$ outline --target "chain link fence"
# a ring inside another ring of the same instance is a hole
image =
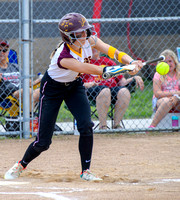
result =
[[[94,24],[99,37],[105,42],[127,53],[134,59],[140,59],[144,61],[151,59],[157,58],[164,49],[172,49],[176,54],[176,49],[180,44],[180,4],[179,0],[165,0],[161,1],[153,0],[134,0],[124,1],[96,0],[92,1],[78,0],[70,0],[20,1],[0,1],[0,8],[3,12],[0,13],[0,23],[1,33],[0,38],[8,41],[11,49],[15,50],[17,55],[19,70],[22,70],[20,78],[23,87],[33,87],[32,82],[37,79],[39,73],[44,74],[47,69],[50,62],[50,54],[61,40],[58,28],[58,23],[60,18],[67,13],[74,12],[79,12],[85,16],[89,22]],[[123,131],[136,131],[141,132],[146,131],[151,122],[153,113],[152,104],[152,98],[153,94],[152,81],[155,71],[155,63],[144,67],[138,74],[143,78],[145,86],[143,91],[135,88],[135,92],[131,93],[130,103],[121,121],[121,126],[124,126]],[[18,117],[14,113],[9,114],[10,108],[1,104],[1,118],[0,135],[23,135],[23,123],[33,122],[35,133],[36,131],[36,115],[32,109],[30,115],[26,115],[28,119],[22,113],[27,110],[27,106],[23,106],[23,112],[21,110],[22,101],[20,97],[18,100]],[[58,116],[55,129],[57,133],[73,133],[74,127],[74,119],[64,103],[63,103]],[[113,132],[118,130],[112,129],[112,118],[114,121],[114,113],[111,112],[110,117],[107,117],[107,124],[110,130],[100,130],[98,125],[99,121],[96,117],[92,116],[93,121],[97,127],[94,132]],[[29,30],[28,41],[23,35],[23,26],[27,21]],[[28,5],[29,11],[29,18],[26,20],[23,18],[24,14],[23,4]],[[30,58],[28,58],[24,55],[23,44],[28,44]],[[24,60],[29,59],[29,76],[24,72],[26,67]],[[92,109],[98,117],[96,110],[96,105],[92,105]],[[35,103],[32,97],[29,105],[34,105]],[[14,122],[19,126],[16,131]],[[31,80],[29,86],[25,80]],[[124,78],[130,78],[126,73]],[[167,129],[167,127],[161,127],[161,130]],[[168,129],[172,130],[171,125]],[[109,107],[109,112],[112,110]],[[9,100],[10,104],[13,102]]]

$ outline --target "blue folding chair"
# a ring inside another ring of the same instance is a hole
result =
[[[17,53],[15,50],[11,49],[10,50],[8,56],[8,60],[10,63],[14,63],[18,64],[18,60]]]

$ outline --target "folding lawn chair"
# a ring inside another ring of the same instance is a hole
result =
[[[19,101],[15,98],[12,96],[8,96],[7,98],[0,102],[0,123],[6,131],[19,131],[20,127],[19,113],[22,108],[20,109]]]

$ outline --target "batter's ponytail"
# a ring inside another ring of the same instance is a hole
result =
[[[55,50],[54,48],[54,51],[51,53],[50,58],[51,60],[57,50],[63,43],[64,42],[60,42],[57,46]]]

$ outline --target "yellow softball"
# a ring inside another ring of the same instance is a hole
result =
[[[160,62],[156,67],[156,71],[161,75],[166,75],[169,71],[169,65],[168,64],[164,62]]]

